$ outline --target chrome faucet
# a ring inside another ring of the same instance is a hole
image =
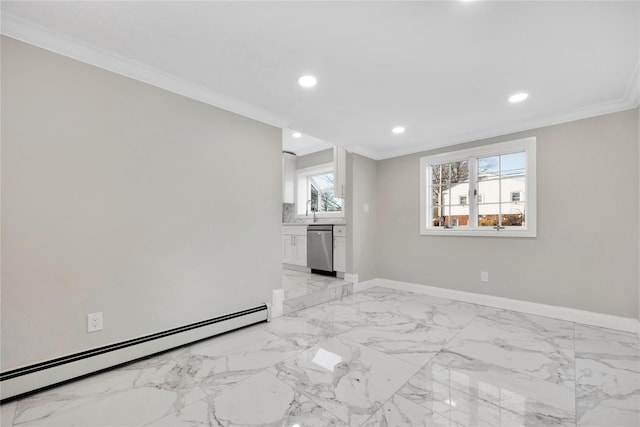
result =
[[[313,212],[313,221],[314,223],[317,222],[316,213],[317,209],[313,209],[313,207],[311,207],[311,211]],[[309,206],[312,201],[313,200],[308,200],[306,204],[306,211],[305,216],[308,216],[309,208]]]

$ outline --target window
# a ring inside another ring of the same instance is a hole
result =
[[[336,216],[342,216],[342,210],[343,200],[335,196],[335,184],[333,168],[333,164],[326,164],[298,171],[297,188],[298,186],[297,209],[298,215],[311,215],[314,211],[317,215]]]
[[[520,140],[489,145],[425,157],[421,158],[421,234],[535,237],[536,233],[535,198],[535,138],[526,138]]]

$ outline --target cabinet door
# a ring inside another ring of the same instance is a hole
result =
[[[307,235],[303,236],[297,235],[299,236],[294,236],[294,241],[295,247],[294,251],[295,255],[294,254],[295,260],[291,263],[298,265],[306,267],[307,265]]]
[[[333,253],[334,261],[334,270],[340,272],[346,272],[346,237],[334,237],[334,249]]]
[[[335,193],[336,197],[345,198],[346,194],[346,152],[344,148],[337,145],[334,149],[334,171]]]
[[[282,262],[290,264],[294,263],[295,259],[295,255],[294,251],[295,247],[293,245],[293,235],[282,235]]]

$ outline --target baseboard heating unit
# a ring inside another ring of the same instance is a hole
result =
[[[268,312],[266,304],[234,313],[128,340],[41,362],[0,373],[0,400],[4,400],[72,379],[109,368],[226,332],[246,326],[266,321]]]

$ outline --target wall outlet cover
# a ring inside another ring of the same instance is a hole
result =
[[[88,314],[87,319],[88,317],[88,322],[87,326],[88,332],[93,332],[98,331],[103,329],[103,313],[101,312],[95,312],[97,313],[92,313]]]

